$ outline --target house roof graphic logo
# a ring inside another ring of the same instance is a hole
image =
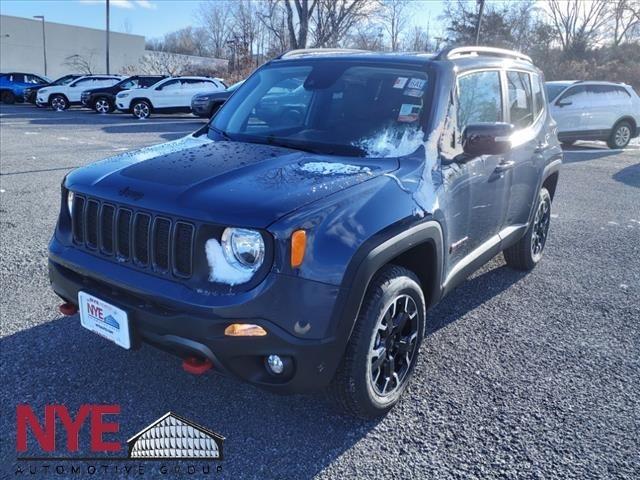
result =
[[[191,421],[171,412],[167,413],[126,441],[128,442],[129,458],[160,459],[202,459],[223,460],[223,445],[224,437]]]

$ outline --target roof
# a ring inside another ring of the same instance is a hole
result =
[[[379,52],[349,49],[314,49],[294,50],[284,53],[274,61],[294,61],[300,59],[314,59],[331,61],[348,59],[349,60],[370,61],[386,63],[404,63],[416,65],[425,65],[432,62],[446,61],[452,62],[463,70],[469,68],[477,67],[480,62],[484,66],[503,66],[505,62],[509,62],[510,66],[516,66],[520,68],[536,69],[529,56],[514,51],[489,47],[456,47],[445,49],[437,54],[422,52]]]

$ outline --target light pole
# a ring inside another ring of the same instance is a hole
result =
[[[109,20],[110,9],[109,0],[106,0],[106,74],[110,74],[109,50],[109,41],[110,19]]]
[[[44,70],[44,74],[46,77],[47,73],[47,68],[46,47],[45,26],[45,17],[42,15],[38,15],[33,17],[33,18],[42,20],[42,28],[43,50]]]

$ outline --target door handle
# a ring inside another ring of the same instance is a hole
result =
[[[499,172],[497,173],[503,172],[515,166],[515,161],[510,160],[510,161],[503,162],[498,164],[495,169],[495,172]]]

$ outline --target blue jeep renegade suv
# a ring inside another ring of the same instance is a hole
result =
[[[59,221],[50,246],[50,277],[54,291],[65,301],[64,313],[80,312],[81,324],[127,349],[146,342],[186,358],[185,369],[198,372],[210,368],[275,391],[298,392],[324,388],[349,412],[360,417],[377,417],[392,408],[408,385],[425,331],[427,310],[479,267],[501,251],[510,267],[531,270],[541,259],[549,231],[551,205],[556,188],[562,155],[545,98],[543,76],[526,55],[500,49],[465,47],[446,50],[437,55],[391,54],[327,50],[291,51],[256,70],[203,129],[176,141],[122,154],[71,172],[63,181]]]

